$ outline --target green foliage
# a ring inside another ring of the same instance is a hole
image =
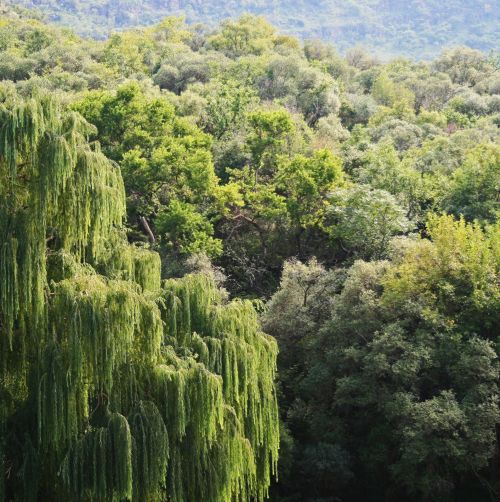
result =
[[[328,220],[329,232],[332,236],[340,239],[344,247],[362,257],[379,259],[384,257],[387,253],[390,240],[393,236],[405,232],[409,227],[409,223],[405,216],[404,211],[390,194],[382,190],[372,189],[368,186],[358,185],[358,186],[338,189],[332,192],[329,199],[330,206],[328,210],[329,215]]]
[[[183,15],[192,23],[203,22],[213,26],[225,19],[239,16],[249,11],[257,15],[263,15],[284,32],[306,39],[325,38],[338,44],[343,50],[357,44],[376,48],[382,54],[402,54],[415,57],[428,57],[436,54],[438,48],[446,45],[466,43],[476,48],[486,51],[496,47],[496,23],[499,19],[494,5],[478,1],[453,0],[444,4],[436,0],[428,0],[425,4],[415,1],[399,4],[387,3],[380,0],[350,0],[346,1],[330,0],[320,3],[283,0],[270,4],[263,0],[253,2],[231,1],[222,4],[212,1],[201,4],[187,0],[172,2],[158,2],[154,0],[143,0],[139,3],[128,0],[105,2],[101,0],[83,2],[76,0],[62,4],[53,0],[16,0],[13,4],[38,9],[48,17],[63,25],[72,27],[81,34],[103,37],[112,29],[119,29],[158,22],[166,16]],[[247,20],[241,23],[225,22],[223,34],[212,39],[212,44],[232,55],[260,53],[273,45],[275,34],[273,30],[262,22]]]
[[[155,221],[158,232],[166,237],[173,248],[186,255],[204,252],[210,257],[216,257],[220,255],[222,251],[222,246],[220,240],[212,238],[213,229],[209,221],[194,209],[192,205],[176,201],[172,201],[163,211],[160,211]]]
[[[17,58],[13,68],[28,70],[17,76],[7,66],[1,76],[14,81],[3,84],[1,93],[63,90],[67,101],[98,129],[89,137],[99,141],[105,154],[120,165],[126,188],[128,240],[135,242],[149,241],[163,256],[162,271],[168,275],[178,275],[191,252],[208,254],[227,270],[233,292],[270,294],[277,284],[281,263],[288,258],[317,256],[329,265],[356,256],[381,256],[386,252],[372,242],[346,244],[346,237],[364,217],[366,223],[375,219],[367,214],[340,232],[340,225],[324,224],[329,192],[341,183],[318,178],[314,171],[325,148],[341,158],[345,178],[391,194],[411,225],[400,222],[386,236],[424,227],[428,211],[447,211],[493,223],[496,204],[494,170],[485,175],[482,186],[473,187],[462,172],[472,147],[498,141],[495,59],[463,47],[446,51],[432,63],[413,63],[402,58],[383,65],[359,47],[349,50],[344,59],[330,46],[317,42],[301,43],[279,33],[262,19],[247,15],[209,32],[198,26],[187,26],[182,19],[170,18],[151,28],[122,32],[103,42],[80,41],[76,36],[16,17],[12,34],[4,29],[2,58]],[[131,257],[126,260],[129,278]],[[478,183],[482,175],[472,177]]]
[[[468,330],[472,333],[492,334],[497,320],[499,309],[498,286],[496,282],[498,262],[495,249],[498,237],[498,226],[490,227],[484,232],[478,224],[467,224],[464,220],[454,221],[452,216],[431,216],[426,229],[434,243],[424,240],[415,243],[415,248],[407,252],[394,270],[394,274],[387,277],[387,290],[384,294],[384,299],[393,307],[401,301],[414,303],[430,321],[448,323],[459,323],[462,330]]]
[[[223,23],[219,34],[213,36],[209,39],[209,43],[213,48],[222,52],[228,56],[233,58],[245,55],[259,55],[272,47],[275,29],[266,22],[264,18],[255,18],[249,15],[244,15],[236,22],[228,20]]]
[[[401,242],[392,260],[387,262],[356,262],[346,274],[340,270],[328,273],[315,263],[287,263],[280,288],[272,298],[264,318],[265,328],[277,338],[282,348],[279,364],[282,369],[284,417],[295,440],[292,465],[281,485],[283,494],[292,493],[305,497],[347,496],[351,500],[378,500],[385,492],[411,500],[449,500],[458,489],[469,490],[464,474],[471,468],[486,475],[496,447],[496,425],[499,419],[498,402],[498,370],[495,346],[497,338],[492,328],[498,323],[498,288],[493,277],[498,277],[498,264],[493,255],[499,231],[484,232],[479,228],[446,216],[434,216],[429,223],[428,230],[432,240]],[[308,478],[298,477],[305,467],[304,459],[318,468],[308,468]],[[476,499],[487,500],[487,494],[475,485]]]
[[[89,501],[97,500],[186,501],[264,500],[276,467],[280,439],[275,383],[277,347],[273,339],[261,332],[252,302],[228,301],[209,276],[194,275],[160,284],[160,257],[143,247],[128,245],[121,231],[125,208],[125,192],[118,168],[85,139],[96,132],[81,116],[46,98],[15,99],[2,104],[2,133],[0,153],[2,251],[0,255],[0,321],[1,331],[0,428],[2,463],[20,474],[11,478],[3,467],[1,496],[21,500],[63,499]]]
[[[452,178],[448,207],[452,213],[461,214],[470,221],[477,220],[495,223],[500,207],[499,193],[500,181],[500,147],[486,144],[477,147],[469,153],[462,166],[455,171]]]
[[[393,107],[396,105],[400,105],[413,107],[414,103],[414,97],[411,92],[403,86],[395,83],[384,73],[382,73],[373,84],[372,90],[372,94],[375,100],[381,104],[389,107]]]
[[[291,134],[293,133],[295,127],[292,119],[289,113],[284,110],[268,111],[260,110],[252,113],[249,117],[249,124],[251,128],[251,132],[248,137],[247,141],[255,171],[256,183],[258,182],[259,173],[263,171],[264,176],[271,176],[276,167],[277,157],[279,154],[284,153]]]
[[[214,201],[214,191],[218,182],[211,163],[210,138],[191,124],[176,117],[172,105],[160,96],[148,96],[135,82],[118,88],[117,93],[101,92],[90,93],[74,107],[97,127],[97,133],[105,153],[120,164],[129,198],[129,221],[143,231],[140,221],[141,217],[150,220],[153,226],[153,233],[156,229],[169,249],[182,254],[203,251],[212,256],[220,255],[220,243],[212,238],[213,230],[212,224],[204,214]],[[172,225],[180,227],[175,230]]]
[[[291,220],[298,227],[304,228],[317,225],[321,226],[325,210],[325,198],[334,187],[343,184],[343,174],[340,159],[336,157],[327,149],[315,151],[312,157],[297,156],[289,161],[284,161],[278,168],[276,179],[276,187],[284,196],[286,200],[287,210]]]
[[[213,80],[211,83],[206,92],[206,97],[207,101],[205,129],[216,138],[219,139],[232,128],[237,128],[243,120],[246,111],[257,101],[254,88],[241,84],[238,80]]]
[[[303,43],[251,14],[208,28],[170,17],[151,27],[117,32],[104,41],[84,40],[66,30],[50,27],[20,8],[0,8],[0,500],[143,501],[147,502],[300,500],[484,502],[498,498],[498,345],[499,303],[498,158],[500,86],[498,58],[466,47],[447,49],[431,62],[415,62],[401,58],[383,63],[358,45],[341,56],[334,47],[318,40]],[[430,54],[445,41],[451,25],[466,14],[471,46],[493,39],[481,20],[489,6],[423,3],[349,2],[286,4],[287,20],[301,33],[315,34],[311,12],[325,39],[333,30],[342,50],[344,38],[369,41],[380,51],[395,49],[383,42],[397,28],[397,50]],[[119,10],[114,2],[37,2],[43,8],[56,8],[64,25],[69,7],[79,18],[79,29],[104,16],[107,27],[124,26],[188,4],[120,1]],[[190,22],[202,8],[208,21],[240,6],[230,2],[213,10],[210,2],[187,12]],[[280,346],[280,393],[275,388],[277,344],[259,329],[259,315]],[[273,17],[281,5],[257,2],[251,9]],[[442,14],[426,24],[429,12]]]

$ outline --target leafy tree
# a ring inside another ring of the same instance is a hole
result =
[[[205,83],[209,81],[212,75],[216,73],[219,67],[224,67],[225,58],[214,52],[206,54],[201,54],[193,51],[185,45],[177,44],[171,44],[162,48],[161,59],[161,65],[154,75],[152,80],[162,89],[167,89],[177,94],[180,94],[187,89],[189,85],[198,82]]]
[[[424,135],[423,129],[410,121],[403,118],[398,118],[401,116],[398,111],[394,116],[391,109],[387,109],[387,116],[377,115],[372,118],[381,122],[378,124],[372,124],[371,135],[374,141],[379,142],[384,142],[388,141],[392,143],[397,150],[402,153],[411,148],[420,146]]]
[[[230,57],[234,58],[239,56],[251,54],[258,55],[272,48],[275,32],[274,28],[261,17],[257,17],[249,15],[243,15],[238,21],[225,21],[222,26],[220,33],[214,35],[209,41],[210,45],[217,50],[221,51]]]
[[[462,330],[471,333],[480,333],[484,336],[491,336],[497,321],[499,301],[497,288],[494,279],[498,265],[495,254],[495,248],[498,236],[498,226],[492,227],[484,231],[476,224],[468,224],[463,220],[455,221],[452,216],[444,215],[440,217],[434,215],[429,218],[427,230],[434,243],[422,239],[415,244],[416,248],[407,253],[392,275],[388,276],[385,298],[394,308],[401,301],[406,304],[412,303],[430,320],[445,323],[458,324]]]
[[[212,238],[213,228],[207,213],[216,199],[218,183],[211,160],[210,147],[210,138],[188,122],[176,117],[173,106],[164,98],[157,96],[149,96],[134,83],[121,87],[114,93],[100,91],[89,94],[74,106],[97,128],[104,152],[121,166],[128,195],[129,217],[130,223],[151,235],[147,221],[155,227],[157,218],[162,219],[158,223],[158,230],[167,247],[183,254],[191,250],[204,251],[211,255],[217,255],[221,245]],[[174,238],[168,221],[178,220],[180,210],[184,214],[183,222],[189,213],[194,217],[188,225],[195,225],[197,232],[184,230],[176,233]],[[206,249],[202,249],[203,243],[207,245]]]
[[[330,76],[319,70],[306,64],[304,59],[295,54],[284,56],[274,56],[268,63],[264,74],[258,81],[261,98],[266,100],[281,99],[291,107],[296,107],[301,111],[309,125],[313,125],[322,117],[338,111],[339,107],[338,91],[334,81]]]
[[[152,41],[142,33],[138,32],[129,32],[122,34],[115,34],[110,38],[105,47],[102,55],[104,63],[111,68],[127,77],[146,71],[147,52],[152,50]]]
[[[257,97],[254,89],[235,80],[228,80],[220,79],[218,80],[212,80],[210,87],[203,92],[207,100],[205,126],[205,130],[218,139],[223,137],[243,123],[246,117],[247,112],[257,103]]]
[[[455,47],[455,48],[444,50],[438,59],[433,63],[436,69],[448,74],[453,82],[460,84],[475,85],[480,78],[481,74],[487,72],[491,69],[484,54],[479,51],[464,47]]]
[[[386,255],[390,241],[393,236],[407,231],[410,226],[404,211],[398,204],[394,197],[385,191],[361,185],[352,187],[340,188],[333,191],[329,198],[329,203],[327,225],[332,238],[340,240],[341,244],[347,251],[365,258],[381,258]]]
[[[387,191],[392,194],[406,211],[406,216],[411,219],[417,217],[422,217],[423,207],[430,195],[429,189],[421,175],[406,158],[402,161],[393,145],[386,143],[379,143],[377,146],[367,151],[363,159],[363,165],[355,171],[354,176],[357,182],[364,184],[368,184],[374,188]]]
[[[398,104],[402,104],[409,107],[414,106],[414,96],[409,89],[392,81],[386,73],[382,73],[375,81],[372,88],[372,95],[376,101],[385,106],[392,107]]]
[[[264,288],[263,293],[270,288],[276,279],[276,273],[282,261],[292,256],[307,256],[312,252],[312,248],[320,239],[325,245],[324,254],[329,252],[328,235],[324,227],[328,194],[335,187],[343,184],[343,174],[340,160],[327,150],[317,150],[309,157],[298,155],[288,159],[284,154],[275,155],[276,171],[266,170],[267,176],[260,176],[256,179],[253,166],[231,172],[231,179],[238,187],[244,203],[235,207],[218,226],[225,243],[225,254],[223,262],[233,276],[245,284],[247,280],[259,281],[261,285],[252,287]],[[276,148],[276,137],[268,139],[263,137],[260,144],[267,143],[269,149]],[[248,270],[252,270],[252,274],[248,274]],[[268,162],[271,156],[266,156]]]
[[[477,147],[469,153],[463,165],[453,173],[450,192],[447,197],[447,206],[451,212],[457,215],[462,215],[470,221],[477,220],[494,223],[500,210],[499,190],[500,184],[500,150],[497,145],[485,144]]]
[[[259,176],[267,177],[271,176],[276,169],[277,159],[279,155],[287,152],[295,126],[291,116],[286,110],[273,110],[271,111],[259,110],[249,114],[249,124],[251,128],[247,140],[248,147],[250,151],[252,160],[252,165],[255,175],[255,183],[259,182]]]
[[[193,275],[160,284],[160,259],[156,253],[127,243],[121,231],[126,208],[123,181],[116,165],[85,139],[94,129],[77,114],[48,99],[15,100],[1,104],[0,179],[0,233],[2,240],[0,259],[0,365],[0,439],[1,497],[10,500],[160,500],[191,501],[264,500],[278,457],[279,431],[274,380],[277,348],[274,340],[260,332],[256,313],[250,301],[228,301],[209,276]]]
[[[345,125],[350,128],[357,124],[366,124],[371,116],[375,114],[377,108],[376,103],[372,97],[368,95],[358,94],[348,94],[344,96],[345,99],[342,103],[340,111],[340,115]]]
[[[222,246],[221,241],[212,237],[214,231],[209,221],[194,209],[192,205],[174,199],[170,204],[160,211],[155,221],[156,227],[161,235],[164,235],[172,248],[179,251],[181,254],[188,255],[204,252],[211,257],[216,257],[222,253]]]
[[[304,252],[302,243],[304,232],[312,228],[323,229],[326,206],[326,198],[330,191],[343,182],[343,176],[340,159],[336,158],[327,150],[317,150],[312,157],[297,156],[289,161],[285,161],[279,166],[275,179],[277,191],[284,196],[287,210],[291,223],[294,228],[298,256],[302,256]]]
[[[300,498],[313,500],[330,497],[373,501],[393,497],[409,500],[449,500],[457,490],[473,494],[478,500],[488,500],[489,495],[476,478],[488,484],[489,464],[496,454],[496,425],[498,421],[498,369],[492,328],[498,313],[498,293],[491,281],[492,274],[498,273],[494,256],[497,231],[487,232],[447,216],[434,216],[429,223],[428,230],[432,240],[402,241],[396,247],[391,261],[369,263],[358,261],[347,272],[347,277],[339,270],[328,272],[316,264],[289,263],[285,266],[281,287],[270,301],[264,320],[266,327],[278,340],[282,348],[279,360],[282,382],[282,415],[294,440],[288,477],[277,486],[280,496],[295,494]],[[304,458],[316,466],[303,478]],[[471,467],[476,472],[475,480],[468,477]]]

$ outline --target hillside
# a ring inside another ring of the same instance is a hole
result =
[[[359,47],[342,53],[321,40],[301,42],[257,16],[245,15],[206,30],[172,16],[152,26],[119,31],[104,39],[83,38],[65,28],[30,18],[31,12],[0,7],[0,502],[491,502],[500,500],[500,223],[500,69],[498,57],[466,47],[447,48],[428,62],[399,58],[385,62]],[[83,3],[70,22],[82,32],[102,15],[88,16]],[[321,5],[307,14],[313,19],[326,19]],[[118,12],[132,12],[124,3]]]
[[[282,31],[301,38],[319,38],[333,43],[342,50],[357,44],[368,46],[371,51],[382,56],[393,55],[404,55],[417,58],[426,58],[436,55],[444,45],[465,45],[486,51],[499,49],[500,0],[453,0],[446,2],[435,0],[411,0],[404,2],[397,0],[231,0],[223,2],[216,0],[62,0],[6,0],[14,5],[39,9],[47,19],[72,28],[80,34],[100,38],[106,36],[111,30],[151,24],[166,16],[175,15],[185,15],[188,23],[203,23],[213,27],[221,20],[248,12],[264,16]]]

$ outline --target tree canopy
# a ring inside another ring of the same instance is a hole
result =
[[[494,2],[485,2],[477,0],[451,0],[445,3],[434,0],[401,2],[376,0],[323,0],[319,2],[290,0],[281,0],[270,3],[264,0],[249,2],[234,0],[222,3],[211,0],[202,3],[189,0],[164,1],[152,0],[93,0],[89,1],[71,0],[63,3],[53,0],[7,0],[7,3],[32,9],[54,22],[74,29],[80,34],[101,37],[106,36],[112,30],[153,24],[168,16],[184,15],[189,23],[204,23],[212,27],[222,21],[249,13],[263,16],[283,32],[305,39],[322,38],[335,43],[345,50],[357,44],[375,48],[379,54],[414,56],[418,58],[433,56],[445,45],[460,43],[482,50],[498,49],[498,5]],[[255,24],[237,25],[232,20],[225,23],[224,37],[215,36],[212,41],[220,49],[240,51],[245,45],[245,50],[259,51],[271,42],[273,31],[264,25],[260,26],[258,36],[248,36]]]
[[[160,283],[160,256],[146,248],[128,244],[123,235],[122,221],[125,215],[125,192],[120,170],[86,137],[97,132],[76,112],[62,109],[56,101],[44,98],[7,99],[0,108],[2,128],[0,155],[1,204],[0,315],[2,357],[0,443],[2,500],[44,500],[59,497],[70,500],[237,500],[264,499],[276,467],[279,435],[275,385],[276,343],[260,331],[255,310],[249,301],[228,301],[209,276],[195,274]]]
[[[499,342],[500,80],[498,55],[467,47],[445,48],[429,62],[398,58],[384,62],[358,45],[342,53],[323,40],[298,40],[261,18],[248,14],[208,28],[171,16],[154,25],[115,32],[101,40],[83,39],[20,8],[2,7],[0,18],[0,502],[60,500],[91,502],[263,502],[392,502],[491,502],[499,499]],[[71,3],[58,3],[58,12],[80,16],[82,30],[103,15],[112,25],[128,26],[127,14],[147,4],[121,2],[120,19],[113,3]],[[423,24],[422,2],[410,2],[399,10],[422,12],[418,22],[440,46],[447,35]],[[425,3],[439,21],[451,19],[454,4]],[[344,2],[341,9],[372,14],[381,2]],[[467,4],[468,25],[479,22],[483,11]],[[329,20],[324,3],[315,7],[314,17]],[[409,32],[400,32],[410,45],[415,41]],[[383,30],[394,28],[386,17]],[[56,4],[38,2],[43,9]]]

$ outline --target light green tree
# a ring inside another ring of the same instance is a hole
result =
[[[147,249],[128,244],[121,230],[125,212],[125,192],[120,170],[86,139],[96,131],[78,113],[65,110],[51,99],[14,99],[0,105],[2,128],[0,134],[0,376],[0,497],[18,500],[147,501],[193,501],[264,500],[276,465],[279,442],[278,416],[274,381],[277,349],[274,340],[261,332],[252,302],[236,300],[228,302],[209,275],[192,275],[160,283],[160,257]]]

